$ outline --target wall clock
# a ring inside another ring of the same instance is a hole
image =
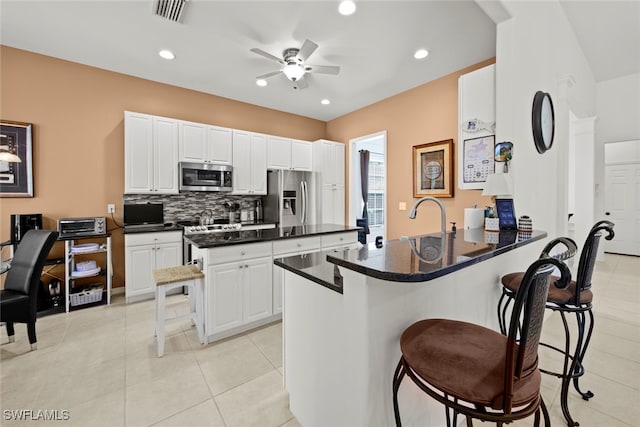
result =
[[[553,143],[555,122],[554,121],[554,111],[552,101],[549,93],[538,91],[534,97],[532,109],[532,128],[534,141],[537,151],[541,154],[550,149]]]

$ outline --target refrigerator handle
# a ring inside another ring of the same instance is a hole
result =
[[[301,224],[305,224],[306,208],[306,200],[305,187],[305,183],[306,182],[302,181],[300,183],[301,203],[302,204],[301,209]]]

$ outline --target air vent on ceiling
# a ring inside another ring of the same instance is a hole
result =
[[[154,5],[154,13],[159,16],[175,22],[180,22],[187,0],[155,0]]]

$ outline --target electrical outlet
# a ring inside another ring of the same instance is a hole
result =
[[[108,204],[107,209],[108,213],[112,214],[115,213],[115,204]]]
[[[406,202],[399,202],[399,210],[401,211],[405,211],[406,209]]]

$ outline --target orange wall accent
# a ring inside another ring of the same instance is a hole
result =
[[[412,147],[416,145],[450,139],[454,139],[454,170],[457,166],[458,120],[458,79],[461,75],[496,62],[493,58],[396,95],[328,122],[327,127],[327,139],[346,143],[347,171],[350,166],[348,140],[387,130],[387,238],[391,239],[440,231],[440,215],[438,207],[434,204],[425,204],[420,206],[416,219],[412,220],[408,219],[408,211],[414,203],[412,182]],[[454,172],[454,198],[440,198],[446,208],[447,222],[456,221],[458,229],[463,230],[464,208],[477,203],[479,207],[491,204],[491,197],[482,196],[480,190],[460,190],[457,186],[457,168]],[[407,202],[407,211],[398,210],[399,202]],[[346,185],[349,186],[348,171]]]
[[[287,113],[70,62],[0,45],[0,117],[5,120],[33,123],[33,161],[35,198],[0,198],[0,242],[9,239],[10,213],[43,213],[44,227],[55,229],[57,219],[63,217],[106,216],[107,203],[116,203],[116,221],[121,222],[124,185],[124,136],[123,111],[127,110],[312,141],[326,136],[326,122]],[[114,287],[124,286],[124,241],[121,230],[112,233],[114,277]],[[62,244],[57,244],[54,250],[62,256]],[[114,226],[109,217],[109,229]]]

